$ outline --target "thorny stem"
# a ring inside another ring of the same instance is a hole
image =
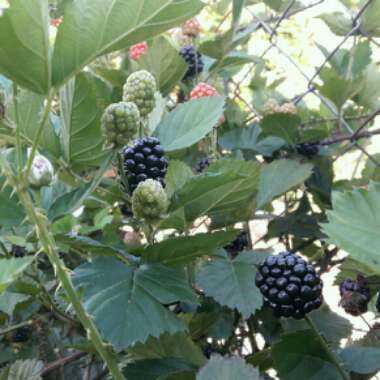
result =
[[[323,347],[326,353],[331,361],[336,367],[338,371],[341,375],[344,380],[350,380],[350,376],[349,375],[343,367],[336,356],[331,350],[326,341],[320,333],[319,331],[312,320],[309,316],[306,316],[305,319],[309,326],[314,332],[317,336],[318,340]]]
[[[14,82],[13,87],[13,99],[15,116],[16,126],[15,130],[16,146],[16,152],[17,162],[19,174],[21,174],[22,170],[22,154],[21,135],[19,123],[18,102],[18,88],[16,84]]]

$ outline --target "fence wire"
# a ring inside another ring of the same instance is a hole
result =
[[[379,0],[367,0],[352,18],[352,28],[331,51],[317,68],[312,76],[308,75],[303,68],[287,51],[282,48],[284,42],[279,32],[279,29],[284,21],[290,19],[294,16],[316,7],[326,1],[324,0],[319,0],[296,9],[295,6],[300,4],[295,0],[289,0],[288,4],[279,16],[273,16],[265,20],[252,11],[249,7],[245,8],[250,15],[252,25],[256,25],[255,32],[262,30],[269,36],[268,41],[268,46],[260,56],[261,61],[274,49],[288,61],[306,81],[305,90],[291,100],[295,106],[309,95],[315,96],[335,117],[331,119],[320,119],[320,121],[336,121],[338,125],[344,128],[347,135],[334,137],[322,142],[322,145],[327,145],[339,142],[347,142],[339,156],[349,151],[354,147],[361,151],[370,161],[378,167],[380,167],[380,163],[377,158],[366,149],[358,140],[362,138],[370,138],[373,134],[368,133],[366,128],[380,113],[380,108],[369,115],[361,116],[355,119],[363,122],[355,132],[349,124],[350,118],[345,117],[335,109],[333,105],[319,92],[315,82],[323,70],[346,42],[360,31],[362,35],[360,18],[372,2]],[[228,87],[230,92],[232,89],[232,98],[241,102],[251,115],[251,119],[261,119],[263,115],[255,108],[250,99],[246,99],[242,91],[242,87],[248,78],[250,78],[258,63],[254,61],[238,81],[231,81]],[[380,44],[371,37],[367,36],[370,42],[380,48]],[[226,19],[226,16],[218,27],[219,30]]]

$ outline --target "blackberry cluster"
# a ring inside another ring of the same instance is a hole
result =
[[[210,162],[208,158],[202,158],[197,164],[195,168],[195,169],[197,173],[201,173],[205,170],[210,166]]]
[[[125,148],[123,152],[125,173],[127,178],[130,191],[133,192],[137,187],[139,183],[149,179],[157,180],[165,188],[165,183],[164,179],[167,171],[168,161],[165,156],[164,151],[158,139],[153,137],[144,137],[146,138],[136,140],[132,146]]]
[[[30,329],[26,327],[21,327],[14,331],[12,335],[12,342],[17,343],[22,343],[28,341],[30,334]]]
[[[297,255],[288,252],[284,252],[276,256],[270,255],[259,268],[256,277],[256,284],[262,294],[263,294],[265,303],[273,310],[276,317],[292,317],[296,319],[300,319],[304,318],[306,314],[320,307],[323,301],[322,290],[323,284],[313,265],[307,263],[304,259]]]
[[[226,246],[224,248],[232,257],[236,257],[237,254],[247,248],[249,244],[248,234],[246,230],[242,230],[239,234],[236,239]]]
[[[340,304],[347,313],[354,316],[358,316],[368,311],[368,306],[370,299],[370,289],[366,280],[363,276],[358,275],[356,280],[349,279],[345,279],[340,285],[340,291],[341,299]]]
[[[188,66],[187,72],[186,72],[184,76],[183,80],[189,79],[203,72],[204,66],[203,60],[201,54],[191,45],[190,45],[183,47],[180,51],[180,55],[184,58]]]
[[[311,158],[319,153],[319,149],[320,149],[319,143],[310,143],[306,142],[306,143],[299,144],[296,146],[296,150],[298,154]]]

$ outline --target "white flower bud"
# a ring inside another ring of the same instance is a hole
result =
[[[34,188],[39,189],[44,186],[49,186],[53,179],[54,173],[54,169],[50,161],[45,157],[38,154],[34,157],[28,179],[30,185]]]

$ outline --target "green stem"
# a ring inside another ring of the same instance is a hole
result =
[[[14,82],[13,87],[13,99],[15,116],[16,126],[15,130],[16,142],[16,153],[18,169],[18,174],[21,175],[22,171],[22,151],[21,136],[19,124],[18,100],[18,88],[16,84]]]
[[[27,321],[25,321],[16,325],[14,325],[0,331],[0,336],[3,335],[7,334],[20,328],[27,326],[31,326],[33,323],[32,319]]]
[[[349,375],[343,367],[336,356],[331,350],[323,336],[322,336],[317,328],[311,318],[307,315],[305,318],[306,321],[310,327],[315,333],[320,343],[323,347],[326,353],[333,364],[334,364],[344,380],[351,380]]]
[[[59,256],[56,244],[53,236],[47,225],[47,221],[45,216],[39,213],[33,204],[29,194],[24,190],[18,192],[19,198],[25,209],[29,219],[36,227],[40,242],[50,261],[60,282],[68,297],[78,317],[99,354],[107,365],[112,375],[115,380],[126,380],[118,367],[115,356],[104,343],[100,334],[89,315],[87,314],[73,285],[70,278],[69,271]]]
[[[30,154],[29,155],[26,166],[25,173],[25,178],[28,178],[28,176],[32,166],[33,160],[35,156],[39,143],[43,131],[50,112],[54,95],[53,91],[49,96],[47,100],[47,101],[41,121],[34,139]],[[17,131],[18,127],[16,127]]]

